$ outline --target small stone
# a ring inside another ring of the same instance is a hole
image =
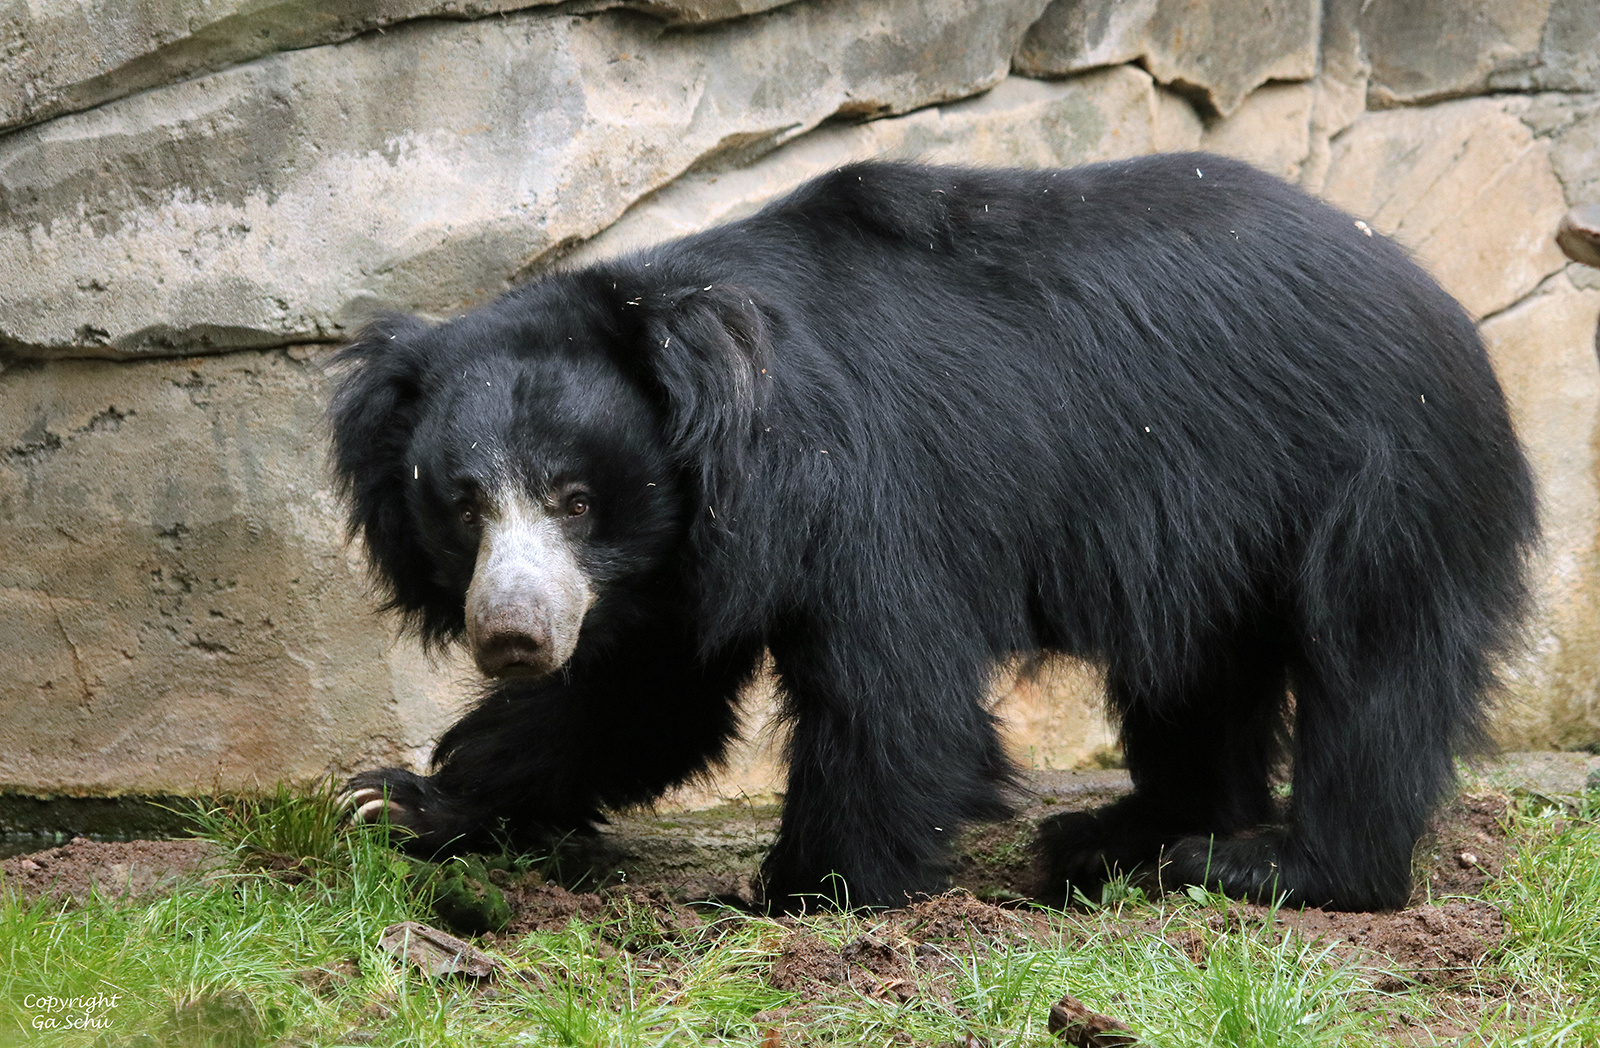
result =
[[[1457,856],[1457,860],[1460,866],[1464,868],[1471,868],[1476,867],[1479,863],[1479,858],[1476,854],[1469,852],[1462,852]]]
[[[1130,1048],[1138,1043],[1138,1039],[1127,1025],[1110,1017],[1094,1012],[1070,995],[1065,995],[1049,1010],[1048,1029],[1059,1039],[1078,1048]]]
[[[379,946],[392,956],[410,961],[432,978],[454,973],[476,978],[485,978],[500,970],[499,962],[466,942],[439,930],[417,922],[407,921],[386,927],[380,939]]]

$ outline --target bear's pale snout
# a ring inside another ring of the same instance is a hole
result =
[[[595,595],[564,530],[538,507],[514,498],[484,523],[475,569],[465,602],[466,636],[479,671],[494,678],[543,676],[565,665],[576,647],[582,621]]]

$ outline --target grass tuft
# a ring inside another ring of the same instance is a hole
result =
[[[312,873],[319,870],[348,868],[349,860],[347,814],[341,802],[342,788],[334,779],[325,779],[311,786],[298,789],[280,781],[271,793],[260,797],[232,798],[208,804],[199,803],[189,814],[195,836],[208,840],[232,852],[243,867]]]

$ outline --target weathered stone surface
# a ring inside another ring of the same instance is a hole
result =
[[[638,204],[613,225],[571,252],[565,261],[579,263],[612,256],[740,217],[808,179],[855,160],[881,157],[986,166],[1067,166],[1164,150],[1195,149],[1201,139],[1201,124],[1186,102],[1156,87],[1149,76],[1131,67],[1120,67],[1056,83],[1012,77],[981,97],[865,124],[822,127],[739,169],[685,175]]]
[[[1315,194],[1322,194],[1331,158],[1331,141],[1365,112],[1370,68],[1361,45],[1359,30],[1360,9],[1364,0],[1323,0],[1320,70],[1312,85],[1314,91],[1307,157],[1301,169],[1300,179],[1302,187]]]
[[[991,694],[994,711],[1000,718],[1007,751],[1024,769],[1072,770],[1112,753],[1118,738],[1106,715],[1104,672],[1099,667],[1058,656],[1035,664],[1008,668],[999,674]]]
[[[0,4],[0,130],[86,109],[121,97],[281,51],[335,42],[418,18],[472,19],[554,4],[561,0],[333,0],[319,3],[300,0],[172,0],[134,6],[114,0],[12,0]],[[586,10],[628,6],[672,23],[705,23],[768,10],[790,0],[595,0]]]
[[[1365,111],[1366,79],[1362,77],[1351,83],[1328,76],[1321,76],[1313,84],[1313,96],[1307,155],[1300,172],[1300,184],[1309,192],[1318,195],[1323,193],[1332,156],[1332,141],[1356,121]]]
[[[1505,90],[1593,90],[1600,81],[1600,6],[1592,0],[1373,0],[1362,5],[1359,18],[1361,37],[1372,68],[1371,101],[1374,106],[1392,106]]]
[[[1540,137],[1548,140],[1554,172],[1563,188],[1569,205],[1579,206],[1600,201],[1600,92],[1576,95],[1544,94],[1531,98],[1517,115]]]
[[[433,667],[412,645],[393,642],[390,625],[373,614],[358,550],[345,548],[339,513],[328,490],[320,422],[325,383],[319,370],[284,351],[133,364],[66,362],[10,368],[0,375],[0,545],[10,552],[0,566],[0,792],[203,794],[380,763],[412,762],[453,715],[462,695],[460,663]]]
[[[1208,125],[1201,139],[1199,148],[1244,160],[1263,170],[1292,181],[1298,181],[1310,154],[1312,113],[1317,97],[1316,89],[1310,84],[1276,84],[1263,87],[1253,92],[1233,115]]]
[[[1507,745],[1531,748],[1594,743],[1600,736],[1600,370],[1596,366],[1594,339],[1600,312],[1600,289],[1578,287],[1568,274],[1585,271],[1575,265],[1545,282],[1533,296],[1485,322],[1481,329],[1509,398],[1517,426],[1539,480],[1545,541],[1538,562],[1537,610],[1529,632],[1532,644],[1511,668],[1508,699],[1498,717],[1497,730]]]
[[[1139,59],[1160,83],[1182,89],[1222,115],[1230,115],[1253,89],[1271,80],[1308,80],[1316,73],[1320,12],[1319,0],[1269,0],[1247,5],[1231,0],[1055,0],[1029,31],[1017,52],[1013,68],[1029,76],[1058,76]]]
[[[1553,171],[1548,141],[1536,137],[1517,116],[1528,108],[1528,99],[1466,100],[1420,109],[1367,113],[1334,142],[1324,195],[1409,246],[1435,277],[1473,313],[1481,318],[1513,304],[1566,263],[1551,238],[1567,204]]]
[[[1046,0],[956,6],[935,0],[804,2],[727,24],[715,33],[669,33],[639,15],[522,16],[465,23],[413,23],[337,46],[289,52],[16,132],[0,143],[0,351],[24,356],[173,354],[341,337],[352,322],[385,305],[444,314],[491,294],[562,242],[587,237],[614,220],[633,201],[698,162],[768,148],[838,113],[887,114],[970,94],[1002,80],[1014,46]]]

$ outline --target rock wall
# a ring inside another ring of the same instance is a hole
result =
[[[808,177],[854,158],[885,156],[977,164],[1066,165],[1162,150],[1199,148],[1242,157],[1320,193],[1402,240],[1480,320],[1543,484],[1547,540],[1539,562],[1540,604],[1497,721],[1504,742],[1523,748],[1600,744],[1600,376],[1594,350],[1600,271],[1566,261],[1551,239],[1566,209],[1600,201],[1600,6],[1581,0],[586,0],[555,5],[522,0],[166,0],[130,9],[100,0],[0,0],[0,549],[0,791],[69,795],[197,792],[419,759],[473,685],[463,662],[431,663],[373,614],[358,550],[346,546],[323,464],[324,353],[378,308],[448,316],[557,261],[593,259],[741,215]],[[996,675],[1017,753],[1035,766],[1069,766],[1109,744],[1091,668],[1062,664]],[[752,692],[751,745],[722,779],[679,796],[684,802],[775,787],[770,686]]]

